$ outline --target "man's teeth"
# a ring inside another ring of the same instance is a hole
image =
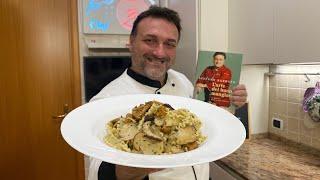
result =
[[[158,60],[148,57],[147,56],[147,60],[151,62],[154,61],[158,61],[162,63],[162,64],[165,63],[165,60]]]

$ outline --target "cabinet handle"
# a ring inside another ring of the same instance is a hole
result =
[[[57,119],[63,118],[68,114],[64,114],[60,115],[53,115],[52,118]]]
[[[66,117],[66,116],[69,112],[69,108],[68,104],[65,104],[64,107],[64,114],[58,115],[52,115],[52,118],[60,122],[62,121],[62,119]]]

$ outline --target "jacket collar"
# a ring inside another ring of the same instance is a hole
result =
[[[138,72],[133,71],[132,69],[128,68],[127,71],[127,73],[129,76],[137,81],[142,84],[145,85],[156,88],[160,88],[162,87],[160,81],[149,79],[149,78],[137,73]],[[165,79],[165,83],[166,85],[168,74],[169,73],[166,73]]]

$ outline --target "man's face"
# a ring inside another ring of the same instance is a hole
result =
[[[223,55],[216,55],[214,58],[214,63],[216,67],[221,67],[225,64],[224,63],[225,60]]]
[[[132,69],[137,72],[151,79],[156,80],[163,82],[166,73],[169,68],[173,65],[176,55],[176,47],[178,43],[178,31],[175,25],[163,19],[157,18],[148,17],[142,20],[141,20],[137,27],[137,35],[134,37],[130,37],[130,46],[129,48],[132,55]]]

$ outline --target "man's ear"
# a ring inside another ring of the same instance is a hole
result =
[[[129,44],[127,44],[127,46],[131,52],[132,50],[132,48],[135,38],[134,36],[130,35],[129,40]]]

